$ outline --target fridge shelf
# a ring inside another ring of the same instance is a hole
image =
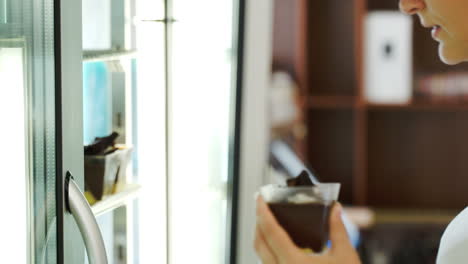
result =
[[[138,196],[141,186],[137,184],[128,184],[123,190],[115,194],[109,196],[100,201],[97,202],[91,206],[93,212],[95,216],[98,216],[111,211],[126,204],[127,203],[133,200]]]
[[[119,60],[125,58],[135,58],[137,54],[137,50],[115,50],[93,51],[89,51],[85,50],[83,53],[83,62],[89,62],[106,61]]]
[[[442,224],[446,225],[456,217],[460,210],[454,210],[414,209],[416,210],[408,209],[378,209],[374,209],[375,217],[375,223],[378,224],[420,224],[424,223],[429,224]]]

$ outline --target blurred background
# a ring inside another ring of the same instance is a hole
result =
[[[351,208],[350,217],[357,216],[355,223],[361,225],[361,240],[358,247],[365,263],[434,263],[441,234],[448,223],[467,203],[466,186],[468,168],[465,161],[468,128],[465,121],[468,117],[466,95],[468,65],[445,66],[437,56],[438,44],[432,39],[429,31],[421,27],[419,20],[398,14],[398,1],[379,0],[325,1],[275,0],[274,4],[272,68],[274,73],[273,86],[275,92],[289,90],[297,112],[289,125],[297,155],[315,172],[321,181],[342,183],[340,200]],[[287,135],[281,127],[288,124],[279,118],[273,124],[274,131],[281,139]],[[282,111],[277,109],[270,111],[277,117]],[[282,103],[284,109],[292,107]]]

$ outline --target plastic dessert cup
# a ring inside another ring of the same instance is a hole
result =
[[[291,187],[275,185],[268,185],[261,188],[260,193],[269,206],[272,212],[279,223],[286,231],[297,246],[304,249],[309,249],[316,253],[321,253],[326,247],[329,237],[329,211],[338,197],[340,188],[340,183],[324,183],[313,186],[309,186]]]

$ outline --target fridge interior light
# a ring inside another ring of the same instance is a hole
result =
[[[0,192],[0,199],[2,202],[2,216],[0,219],[0,233],[5,239],[0,239],[0,248],[9,249],[2,251],[2,259],[10,260],[14,259],[16,263],[26,263],[27,259],[27,196],[25,196],[27,171],[26,142],[24,79],[23,48],[0,48],[0,79],[2,83],[0,91],[0,119],[2,123],[2,129],[0,129],[0,137],[2,140],[2,150],[0,153],[4,186]]]

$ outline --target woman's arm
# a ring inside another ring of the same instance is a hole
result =
[[[263,264],[356,264],[361,264],[357,253],[350,242],[345,228],[341,218],[341,213],[342,209],[340,204],[337,204],[333,207],[330,219],[330,238],[332,242],[332,246],[329,251],[322,255],[310,255],[305,253],[293,243],[286,232],[278,223],[272,214],[264,200],[260,196],[257,200],[257,222],[255,240],[254,245],[255,249]]]

